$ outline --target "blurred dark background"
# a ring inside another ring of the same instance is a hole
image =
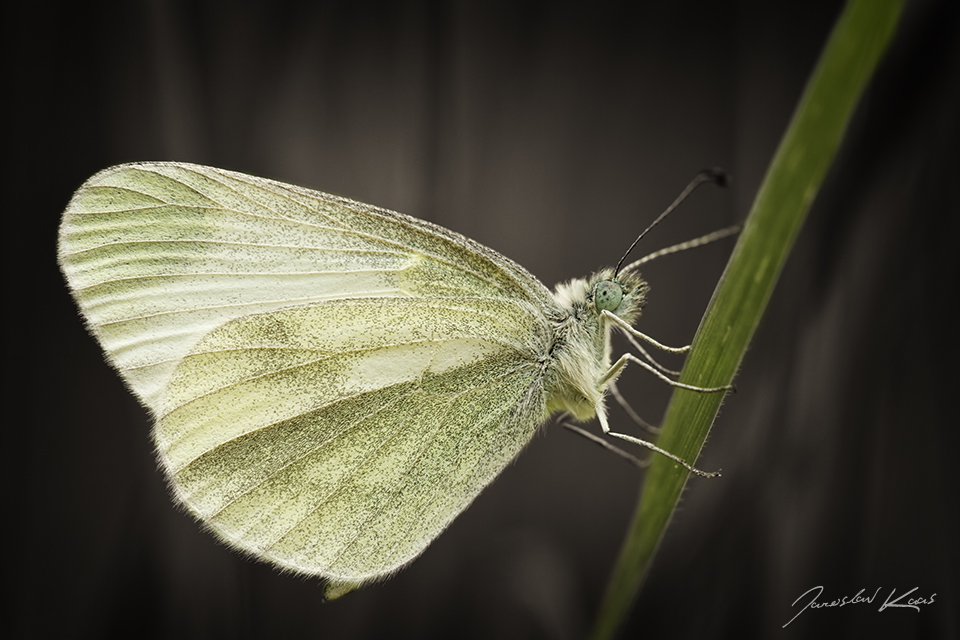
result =
[[[87,335],[56,267],[55,241],[59,216],[75,188],[96,171],[119,162],[166,159],[204,163],[301,184],[429,219],[475,238],[520,262],[549,285],[614,263],[635,235],[704,167],[723,166],[735,179],[729,190],[702,190],[645,241],[637,255],[743,220],[842,2],[691,1],[634,3],[197,1],[7,2],[3,19],[6,130],[3,376],[7,623],[17,638],[429,638],[580,638],[587,632],[634,506],[642,475],[613,456],[552,424],[422,556],[389,582],[322,604],[320,582],[286,575],[230,552],[172,504],[152,453],[147,417]],[[859,111],[797,244],[698,466],[725,472],[718,480],[692,479],[623,636],[660,638],[848,637],[957,638],[960,514],[955,470],[959,439],[957,339],[960,69],[957,2],[909,2],[898,35]],[[733,244],[728,241],[652,263],[645,272],[653,290],[640,329],[670,344],[690,340]],[[806,612],[784,630],[796,598],[819,584],[825,601],[866,590],[936,597],[932,606],[877,612],[879,603]],[[627,372],[620,387],[642,415],[659,421],[670,395],[665,387],[638,370]],[[614,425],[629,430],[624,413],[613,412]]]

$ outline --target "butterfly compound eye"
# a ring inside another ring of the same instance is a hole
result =
[[[595,288],[594,297],[596,308],[599,310],[607,310],[612,311],[618,308],[623,298],[623,290],[619,284],[610,280],[605,280],[598,283]]]

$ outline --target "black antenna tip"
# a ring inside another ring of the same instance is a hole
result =
[[[701,172],[701,175],[710,180],[719,187],[727,187],[732,182],[729,176],[723,169],[715,167],[716,168],[707,169]]]
[[[665,217],[669,214],[695,189],[700,185],[706,182],[712,182],[717,185],[722,187],[727,185],[729,181],[726,172],[718,168],[714,168],[700,171],[686,187],[672,204],[665,210],[637,237],[617,264],[614,274],[614,281],[619,273],[624,261],[640,240]]]

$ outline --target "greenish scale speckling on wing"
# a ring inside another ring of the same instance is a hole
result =
[[[567,411],[584,420],[601,413],[610,365],[609,325],[600,313],[605,308],[631,324],[639,314],[646,288],[639,275],[609,271],[561,285],[552,293],[518,264],[463,236],[424,221],[335,196],[225,170],[179,163],[140,163],[109,168],[80,187],[65,212],[60,232],[59,262],[88,325],[128,385],[153,414],[155,444],[175,494],[215,535],[238,549],[292,571],[327,578],[331,597],[391,573],[417,557],[518,453],[553,412]]]

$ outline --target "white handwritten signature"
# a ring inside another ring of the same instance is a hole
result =
[[[818,598],[823,594],[824,586],[818,586],[810,589],[799,596],[791,606],[796,606],[806,595],[816,592],[813,596],[793,618],[783,625],[784,629],[788,625],[807,609],[813,609],[837,607],[853,604],[872,604],[882,588],[877,588],[872,596],[864,596],[865,589],[861,589],[856,595],[851,598],[844,596],[838,599],[827,602],[819,602]],[[893,599],[897,589],[892,590],[878,610],[881,612],[889,608],[911,608],[919,612],[921,605],[933,604],[937,594],[933,593],[927,598],[922,597],[910,598],[904,603],[900,603],[903,599],[917,591],[920,587],[914,587],[913,589]]]

